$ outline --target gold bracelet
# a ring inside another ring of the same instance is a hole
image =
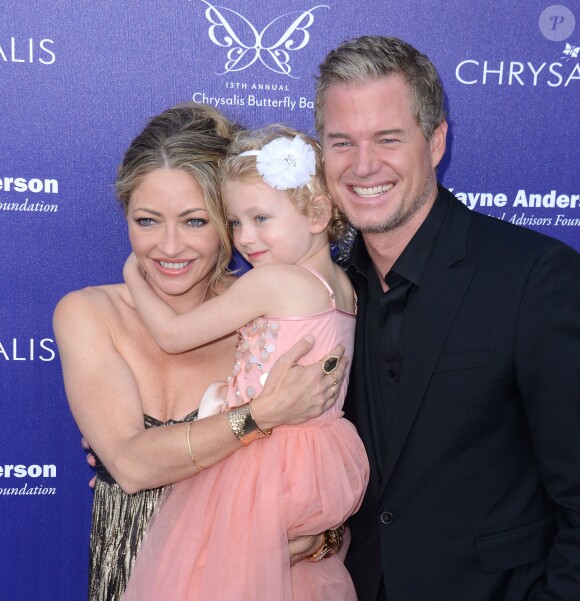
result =
[[[342,525],[335,529],[328,529],[323,532],[323,541],[321,545],[314,553],[307,557],[308,561],[317,562],[323,559],[337,554],[341,549],[343,542],[344,526]]]
[[[190,442],[190,431],[192,423],[191,420],[188,424],[186,435],[187,445],[189,453],[191,460],[195,466],[199,471],[205,469],[195,458],[194,454],[193,454]]]
[[[251,412],[251,401],[239,407],[234,407],[228,411],[228,421],[233,433],[245,447],[257,439],[268,437],[272,434],[272,429],[262,430],[257,424]]]

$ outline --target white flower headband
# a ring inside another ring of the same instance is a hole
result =
[[[316,163],[315,153],[311,145],[306,143],[298,135],[291,140],[283,136],[275,139],[263,146],[261,150],[251,150],[243,152],[239,156],[256,156],[256,169],[267,185],[278,190],[285,190],[299,188],[309,185],[315,173]]]

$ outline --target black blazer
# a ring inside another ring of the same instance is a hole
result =
[[[371,481],[361,511],[350,520],[352,543],[346,560],[361,601],[375,601],[382,574],[388,601],[483,601],[580,600],[580,255],[565,245],[545,236],[471,211],[441,187],[438,192],[451,204],[413,305],[411,332],[401,375],[401,402],[394,411],[391,434],[380,472],[373,456],[366,387],[369,354],[364,335],[367,292],[355,282],[359,301],[357,337],[346,411],[368,448],[371,462]]]

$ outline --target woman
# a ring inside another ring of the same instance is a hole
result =
[[[290,567],[287,536],[318,532],[343,523],[360,505],[368,477],[368,463],[364,447],[353,425],[342,417],[342,402],[346,388],[346,377],[337,403],[323,415],[301,426],[280,426],[267,435],[268,440],[256,442],[193,477],[176,484],[157,517],[138,556],[123,601],[136,601],[225,599],[229,601],[350,600],[357,598],[344,564],[337,557],[313,565],[306,562]],[[187,312],[178,315],[149,287],[133,254],[125,264],[124,276],[137,310],[158,344],[168,352],[181,353],[239,328],[240,341],[228,385],[218,406],[206,409],[202,402],[199,415],[216,413],[228,406],[230,421],[250,410],[276,357],[309,332],[317,339],[309,357],[313,360],[341,341],[351,357],[354,340],[356,299],[351,283],[341,268],[332,261],[329,244],[346,230],[345,220],[333,207],[325,191],[321,147],[313,138],[281,125],[236,134],[227,157],[222,164],[222,190],[236,250],[254,267],[218,296]]]
[[[201,397],[210,383],[225,379],[233,358],[234,334],[180,355],[167,355],[158,348],[136,313],[127,286],[120,284],[83,289],[65,296],[55,310],[54,323],[69,404],[81,432],[104,465],[96,484],[91,539],[91,569],[89,599],[111,601],[121,597],[144,531],[166,485],[196,474],[199,465],[210,466],[242,447],[224,413],[193,423]],[[127,218],[130,242],[136,256],[148,265],[147,278],[157,294],[178,312],[188,311],[227,286],[230,247],[219,189],[218,161],[225,156],[233,127],[219,112],[207,106],[190,103],[172,108],[152,120],[130,146],[119,170],[116,188]],[[334,400],[333,378],[324,377],[318,364],[303,368],[294,362],[309,350],[311,343],[305,339],[276,363],[261,397],[252,404],[253,417],[261,430],[287,423],[299,423],[321,414]],[[320,538],[300,542],[305,554],[315,549]],[[343,378],[345,360],[338,367],[338,378]]]

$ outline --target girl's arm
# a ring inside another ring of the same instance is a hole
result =
[[[194,309],[179,315],[157,295],[141,275],[138,262],[132,253],[125,263],[124,276],[134,301],[136,309],[157,344],[167,353],[180,353],[200,346],[229,334],[255,318],[267,313],[268,301],[275,288],[274,281],[275,271],[269,269],[264,272],[263,268],[251,271],[240,278],[229,288],[217,297],[207,300]]]
[[[182,424],[145,430],[143,422],[143,408],[135,376],[115,346],[114,334],[104,314],[92,297],[95,293],[89,290],[71,293],[61,300],[55,311],[54,324],[67,394],[72,413],[81,432],[123,490],[130,493],[175,482],[196,473],[197,469],[190,459],[186,441],[187,424]],[[304,338],[291,351],[280,357],[271,372],[263,392],[252,404],[253,413],[259,426],[264,429],[287,423],[300,423],[321,414],[335,401],[331,390],[332,378],[322,376],[319,363],[306,367],[296,365],[297,360],[310,350],[312,343]],[[205,467],[212,465],[241,447],[240,441],[233,434],[226,414],[219,414],[191,424],[190,441],[197,462]],[[344,376],[346,362],[343,358],[337,372],[339,378]],[[333,349],[332,354],[342,354],[343,348]]]
[[[172,344],[177,337],[175,328],[177,313],[154,292],[142,275],[139,264],[133,251],[126,260],[123,271],[124,279],[128,287],[137,311],[150,333],[157,343],[166,353],[179,353],[200,346],[192,339],[190,345],[182,348]]]

